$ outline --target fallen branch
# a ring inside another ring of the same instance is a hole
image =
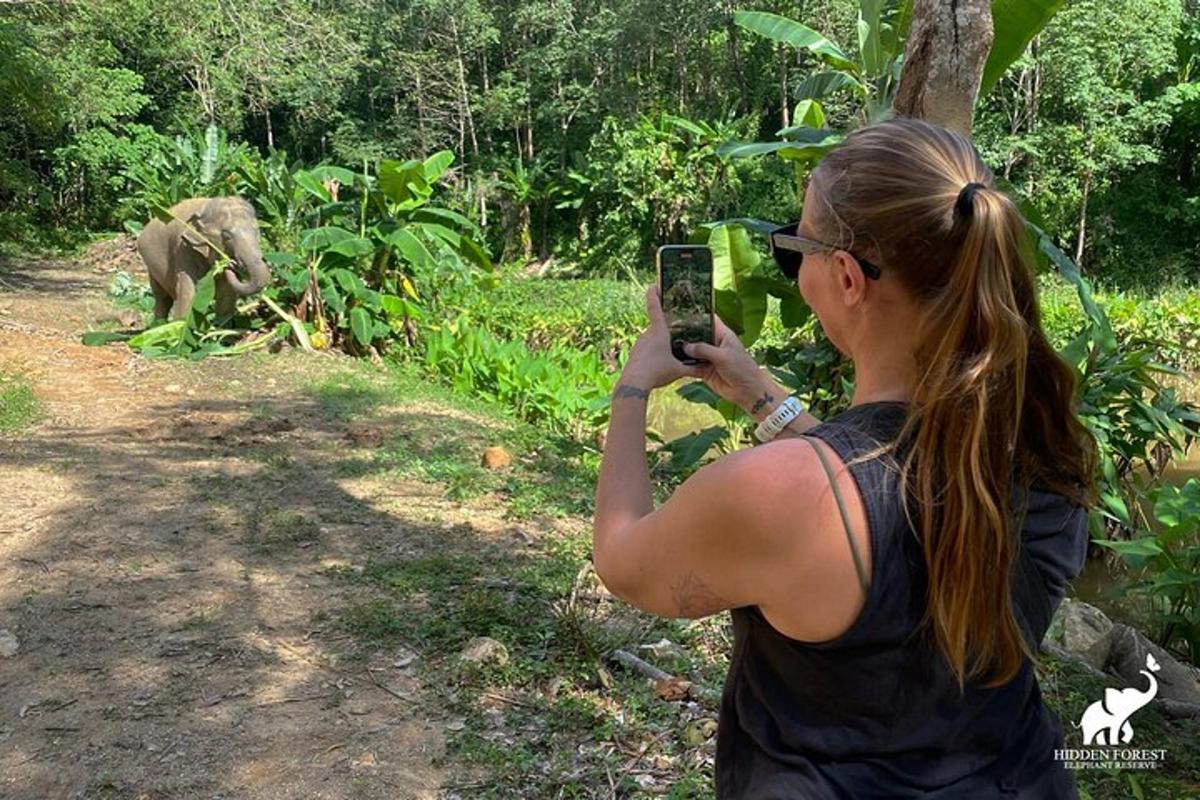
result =
[[[538,705],[494,692],[486,691],[481,693],[481,696],[503,703],[525,708],[538,709]]]
[[[412,703],[416,702],[415,698],[400,693],[385,685],[374,676],[370,670],[366,670],[367,677],[375,686],[396,698],[405,702]]]
[[[677,678],[625,650],[616,649],[607,654],[609,659],[645,676],[655,682],[656,690],[663,699],[680,699],[669,695],[679,687],[686,685],[688,695],[697,700],[713,705],[718,705],[721,697],[718,693],[700,686],[684,679]]]
[[[652,665],[640,658],[626,651],[618,649],[613,651],[609,654],[609,659],[633,670],[655,681],[674,680],[673,676]]]
[[[301,347],[308,352],[315,352],[303,323],[297,318],[283,309],[276,303],[264,294],[261,299],[282,319],[287,322]]]
[[[313,695],[290,697],[286,697],[275,700],[266,701],[255,704],[256,708],[266,707],[274,705],[301,702],[306,702],[316,700],[325,699],[329,697],[331,693],[322,693]]]

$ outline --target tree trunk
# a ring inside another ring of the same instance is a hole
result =
[[[559,122],[560,128],[559,163],[559,167],[560,173],[564,173],[566,169],[567,136],[570,123],[570,116],[564,112],[560,116]],[[563,87],[561,77],[557,81],[556,90],[559,108],[564,108],[563,97]]]
[[[970,137],[974,108],[984,67],[992,44],[993,30],[989,0],[914,0],[910,33],[906,42],[903,74],[893,105],[896,116],[921,118]]]
[[[519,225],[522,250],[525,261],[532,260],[531,215],[530,203],[526,201],[521,203],[519,209]]]
[[[481,232],[486,230],[488,226],[487,199],[487,195],[488,181],[481,177],[477,182],[476,190],[478,196],[480,212],[480,224]]]
[[[265,118],[265,124],[268,148],[270,151],[274,151],[274,145],[273,130],[269,105],[265,110],[264,114]]]
[[[1042,66],[1038,57],[1041,37],[1039,33],[1031,42],[1030,49],[1033,60],[1033,72],[1028,103],[1029,113],[1026,130],[1029,134],[1036,130],[1038,118],[1042,80]]]
[[[461,110],[460,129],[464,127],[462,118],[465,118],[465,128],[469,131],[473,155],[478,158],[479,148],[470,103],[470,98],[465,75],[465,65],[459,41],[459,34],[456,22],[451,17],[451,24],[457,63]],[[460,147],[460,153],[464,149]]]
[[[680,50],[680,40],[677,38],[673,49],[676,72],[676,77],[678,88],[678,108],[677,113],[683,116],[685,108],[685,98],[686,82],[685,67],[683,63],[683,57]]]
[[[525,147],[525,158],[527,163],[532,165],[534,158],[533,127],[531,114],[527,108]]]
[[[1076,266],[1082,268],[1082,258],[1084,251],[1088,205],[1090,185],[1092,181],[1092,177],[1090,172],[1084,174],[1082,185],[1082,195],[1077,238],[1074,259]]]
[[[780,90],[782,127],[786,128],[790,126],[790,101],[788,89],[787,72],[787,48],[782,46],[778,48],[779,62]]]
[[[480,59],[483,85],[483,96],[485,99],[490,90],[488,63],[486,49],[481,55]],[[490,152],[492,149],[492,139],[491,126],[484,125],[484,129],[485,149]]]
[[[423,92],[419,69],[415,73],[415,80],[416,92],[415,97],[418,120],[418,128],[423,148],[426,141],[426,133],[424,107],[422,100]]]
[[[538,249],[539,251],[539,260],[544,261],[549,257],[549,245],[548,226],[549,200],[544,198],[540,207],[540,236]]]
[[[1043,72],[1042,65],[1038,57],[1041,38],[1040,34],[1031,41],[1031,53],[1034,59],[1032,80],[1030,86],[1028,123],[1026,127],[1026,133],[1031,134],[1036,132],[1039,121],[1040,105],[1040,96],[1043,79]],[[1027,197],[1035,197],[1037,188],[1036,181],[1035,157],[1029,156],[1028,161],[1029,168],[1025,191]]]
[[[727,40],[730,58],[736,76],[740,94],[737,105],[738,114],[744,114],[748,111],[750,93],[747,78],[740,54],[740,27],[732,20],[736,5],[732,2],[727,2],[725,8],[727,16]]]

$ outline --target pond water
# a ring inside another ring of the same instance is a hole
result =
[[[1093,605],[1114,619],[1146,630],[1146,621],[1149,615],[1149,605],[1144,598],[1120,595],[1119,587],[1139,577],[1113,555],[1103,554],[1103,556],[1089,559],[1082,572],[1073,582],[1069,595]],[[1180,486],[1192,478],[1200,479],[1200,443],[1193,443],[1186,454],[1168,465],[1164,471],[1164,480]],[[1175,386],[1181,398],[1194,403],[1200,403],[1200,372],[1185,376],[1168,378],[1165,383]],[[1144,502],[1143,509],[1149,515],[1152,511],[1152,505]]]
[[[717,411],[701,404],[690,402],[676,394],[676,389],[693,381],[693,378],[683,378],[668,387],[661,388],[652,394],[647,409],[647,425],[661,435],[666,442],[680,436],[715,425],[722,424],[723,419]]]
[[[1136,625],[1143,623],[1147,615],[1146,603],[1135,597],[1120,597],[1117,593],[1118,587],[1133,577],[1123,565],[1110,558],[1092,557],[1073,583],[1069,595],[1094,605],[1116,620]],[[720,414],[706,406],[689,402],[675,394],[675,388],[692,380],[683,379],[672,387],[653,393],[648,410],[648,425],[661,434],[666,441],[722,422]],[[1200,443],[1193,444],[1186,455],[1166,467],[1165,479],[1180,486],[1191,478],[1200,479]],[[1170,377],[1165,382],[1176,387],[1183,399],[1200,404],[1200,372],[1179,378]]]

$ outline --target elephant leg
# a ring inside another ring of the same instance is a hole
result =
[[[175,301],[172,313],[172,319],[185,319],[190,312],[195,293],[195,284],[191,276],[181,271],[176,275]]]
[[[153,315],[155,320],[166,319],[171,309],[173,302],[171,295],[152,278],[150,280],[150,288],[154,298],[155,302]]]
[[[223,273],[216,277],[214,307],[216,319],[227,319],[233,316],[236,310],[237,295]]]

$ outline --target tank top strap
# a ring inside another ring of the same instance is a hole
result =
[[[833,470],[822,448],[814,441],[814,437],[806,436],[800,436],[814,448],[830,482],[843,524],[851,552],[860,581],[865,596],[869,594],[870,586],[870,577],[864,565],[852,532],[852,527],[846,507]]]

